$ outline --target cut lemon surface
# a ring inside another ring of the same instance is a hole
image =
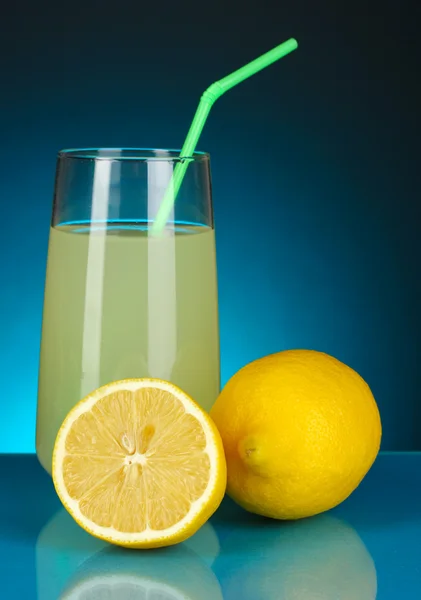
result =
[[[58,433],[53,454],[53,479],[56,490],[64,506],[81,527],[91,534],[110,543],[130,547],[147,548],[171,545],[183,541],[195,533],[217,509],[225,493],[226,481],[226,465],[221,438],[211,418],[189,397],[177,387],[164,381],[151,379],[132,379],[114,382],[98,389],[79,402],[68,414]]]

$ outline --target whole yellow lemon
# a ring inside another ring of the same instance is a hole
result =
[[[331,356],[320,352],[305,350],[290,350],[267,356],[245,366],[229,380],[212,409],[211,414],[221,434],[226,455],[228,471],[228,494],[247,511],[278,519],[297,519],[317,514],[332,508],[347,498],[363,479],[377,456],[381,439],[381,423],[378,408],[368,385],[355,371]]]

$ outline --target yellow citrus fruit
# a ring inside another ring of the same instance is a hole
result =
[[[203,525],[219,506],[226,488],[226,465],[222,443],[218,431],[210,418],[196,403],[177,387],[164,381],[151,379],[132,379],[115,382],[100,388],[86,397],[70,411],[58,432],[53,454],[53,479],[56,490],[64,506],[81,527],[93,535],[110,543],[128,547],[147,548],[172,545],[190,537]]]
[[[295,519],[310,516],[327,510],[337,505],[350,495],[369,470],[378,453],[381,437],[381,424],[378,408],[369,387],[355,371],[329,355],[320,352],[305,350],[292,350],[274,354],[250,363],[233,376],[222,391],[211,412],[223,440],[228,468],[228,494],[239,504],[251,512],[278,519]]]

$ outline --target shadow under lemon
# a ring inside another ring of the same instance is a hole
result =
[[[158,597],[163,600],[221,600],[222,596],[219,584],[210,567],[219,552],[219,540],[211,524],[207,523],[187,541],[174,547],[152,550],[127,550],[115,547],[85,533],[63,508],[54,515],[39,534],[36,545],[36,564],[38,600],[133,600],[139,598]]]
[[[351,526],[339,519],[329,515],[323,515],[299,521],[281,523],[258,517],[245,518],[241,522],[233,523],[234,530],[221,539],[221,552],[213,566],[222,588],[224,600],[374,600],[377,595],[377,576],[374,562],[362,540]]]

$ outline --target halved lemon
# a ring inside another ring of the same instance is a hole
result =
[[[205,523],[218,507],[224,495],[226,486],[226,463],[220,435],[208,414],[180,389],[170,383],[154,379],[129,379],[115,382],[99,388],[79,402],[66,417],[57,435],[53,455],[53,479],[56,490],[64,506],[81,527],[92,535],[114,544],[129,547],[147,548],[171,545],[183,541],[192,535]]]

